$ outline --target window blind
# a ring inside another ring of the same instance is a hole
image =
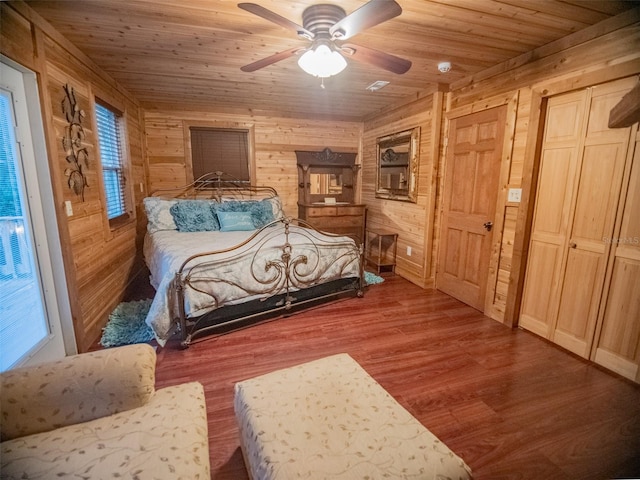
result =
[[[123,169],[122,153],[119,122],[119,116],[108,108],[100,104],[96,103],[96,113],[101,161],[103,173],[103,177],[107,207],[107,213],[108,219],[112,219],[124,215],[126,211],[125,206],[124,178]]]
[[[228,129],[220,129],[201,127],[191,127],[190,131],[192,155],[192,164],[194,180],[204,174],[215,171],[221,171],[238,179],[249,181],[248,130]]]
[[[0,217],[18,217],[22,216],[19,193],[17,186],[17,175],[13,156],[15,145],[15,140],[12,134],[13,130],[12,114],[9,95],[4,94],[0,96],[0,202]]]

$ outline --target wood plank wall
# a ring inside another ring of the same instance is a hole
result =
[[[437,170],[440,127],[438,106],[440,93],[436,92],[432,94],[426,94],[416,101],[387,110],[364,122],[362,176],[362,198],[368,209],[367,223],[370,228],[382,228],[398,233],[398,240],[396,264],[396,273],[423,287],[433,286],[432,253],[428,240],[432,238],[433,214],[435,210],[435,190],[437,183]],[[377,138],[410,129],[420,127],[417,202],[411,202],[375,198],[376,171],[377,167],[376,156]],[[407,248],[411,247],[411,255],[407,255]]]
[[[142,268],[141,251],[142,234],[146,227],[143,216],[134,213],[132,221],[114,231],[109,228],[101,186],[101,175],[96,148],[97,137],[94,128],[94,95],[124,112],[127,133],[126,141],[131,163],[130,167],[135,207],[138,211],[146,189],[145,161],[143,154],[143,124],[142,112],[136,99],[118,85],[28,7],[19,3],[1,3],[0,43],[2,54],[37,73],[40,85],[40,94],[55,201],[60,232],[76,340],[78,352],[86,351],[99,337],[110,312],[123,298],[128,285]],[[65,95],[63,89],[65,83],[74,88],[79,106],[86,113],[82,123],[86,137],[83,142],[89,153],[89,163],[86,172],[88,186],[85,190],[84,200],[69,189],[64,171],[68,166],[62,143],[66,122],[61,103]],[[68,218],[65,213],[65,201],[70,201],[74,214]]]
[[[217,128],[249,128],[253,138],[255,184],[272,186],[277,190],[282,200],[285,213],[290,216],[297,217],[298,186],[298,176],[295,150],[322,150],[328,146],[334,151],[359,153],[361,130],[361,124],[357,122],[334,122],[267,116],[242,115],[238,113],[155,111],[147,110],[145,114],[146,135],[150,191],[157,189],[181,186],[191,181],[188,127],[197,125]]]
[[[368,224],[395,230],[399,235],[397,273],[419,285],[435,285],[435,269],[439,235],[438,218],[444,167],[444,146],[448,119],[504,104],[514,107],[512,114],[514,125],[508,126],[513,133],[509,140],[511,151],[507,153],[506,182],[500,186],[499,207],[494,224],[503,226],[492,266],[493,283],[488,286],[489,293],[485,307],[485,315],[515,326],[519,301],[519,286],[524,273],[523,260],[526,254],[529,200],[534,197],[534,165],[537,130],[532,127],[539,117],[542,97],[640,73],[640,36],[639,9],[634,10],[565,38],[452,85],[445,99],[446,109],[444,122],[440,130],[433,122],[440,110],[436,94],[423,96],[405,105],[384,111],[365,121],[363,139],[363,200],[369,208]],[[421,126],[419,191],[417,204],[376,199],[374,194],[375,174],[375,137],[414,127]],[[521,204],[507,202],[508,188],[523,189]],[[440,145],[434,145],[433,134],[441,131]],[[412,257],[406,255],[406,246],[412,246]]]

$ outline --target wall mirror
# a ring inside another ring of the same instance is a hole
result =
[[[377,138],[377,162],[376,197],[397,200],[417,202],[417,187],[420,127]]]
[[[312,205],[329,201],[341,204],[354,202],[357,173],[360,166],[355,163],[357,152],[334,152],[329,148],[319,151],[295,151],[297,160],[298,174],[298,203],[302,205]]]
[[[342,193],[342,174],[326,173],[310,173],[310,194],[339,195]]]

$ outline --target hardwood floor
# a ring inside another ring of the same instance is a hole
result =
[[[207,338],[182,351],[175,342],[158,351],[157,387],[195,380],[204,384],[208,409],[212,478],[223,480],[248,479],[239,448],[233,408],[233,385],[239,380],[344,351],[361,364],[390,394],[471,466],[475,479],[595,479],[640,477],[640,387],[582,360],[523,330],[512,330],[438,291],[424,290],[396,276],[391,276],[382,284],[369,287],[364,298],[349,299],[219,337]]]

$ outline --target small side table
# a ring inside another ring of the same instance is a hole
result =
[[[398,233],[387,230],[381,229],[366,228],[365,258],[367,263],[373,265],[377,270],[378,275],[383,271],[388,271],[395,272],[397,248],[397,241]]]

